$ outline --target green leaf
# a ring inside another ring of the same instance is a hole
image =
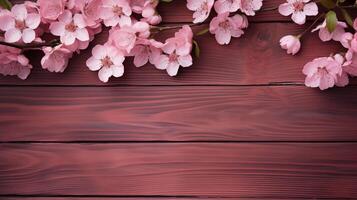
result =
[[[12,4],[7,0],[0,0],[0,7],[4,8],[5,9],[10,10],[12,8]]]
[[[344,18],[348,25],[351,25],[349,26],[353,27],[353,22],[352,18],[349,14],[345,9],[341,8],[341,11]]]
[[[193,40],[194,48],[194,52],[196,57],[199,58],[200,56],[200,49],[197,41]]]
[[[325,16],[328,31],[331,33],[335,30],[337,23],[338,20],[335,12],[334,11],[330,11],[326,14],[326,18]]]
[[[321,0],[320,3],[321,5],[328,9],[332,9],[336,7],[336,2],[333,0]]]
[[[200,36],[206,34],[209,30],[209,28],[206,28],[202,30],[197,33],[196,32],[196,36]]]

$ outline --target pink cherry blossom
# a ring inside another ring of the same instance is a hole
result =
[[[318,30],[319,30],[319,36],[322,41],[328,41],[332,39],[336,41],[340,41],[342,37],[342,36],[345,32],[345,28],[347,28],[347,24],[344,22],[338,21],[336,25],[335,30],[332,32],[331,32],[327,29],[327,25],[326,20],[321,24],[311,31],[314,32]]]
[[[280,40],[280,44],[281,48],[286,49],[288,54],[290,54],[294,55],[300,50],[301,44],[299,38],[296,36],[289,35],[282,37]]]
[[[355,77],[356,75],[357,77],[357,52],[355,52],[351,49],[350,49],[346,52],[345,56],[346,60],[346,64],[343,66],[343,70],[349,74],[350,75]]]
[[[355,29],[356,32],[357,30],[357,18],[356,17],[353,24],[353,28]]]
[[[29,64],[29,61],[24,55],[20,54],[22,50],[2,45],[0,45],[0,74],[5,75],[15,75],[19,77],[21,79],[26,79],[30,73],[33,66]]]
[[[107,45],[97,45],[93,48],[92,53],[92,57],[91,57],[87,60],[86,64],[91,71],[99,71],[98,75],[99,79],[103,82],[108,82],[109,78],[112,76],[117,77],[121,77],[124,73],[124,68],[123,63],[125,59],[121,52],[117,50],[114,46],[106,44]]]
[[[104,21],[105,26],[110,26],[112,27],[117,25],[122,26],[128,25],[129,27],[131,24],[131,20],[130,16],[132,13],[132,11],[128,0],[102,0],[102,5],[99,12],[101,17]]]
[[[136,67],[140,67],[144,65],[148,62],[149,62],[154,65],[156,64],[158,59],[161,54],[161,49],[164,45],[160,42],[156,41],[152,39],[141,39],[136,42],[136,43],[135,47],[131,50],[130,55],[134,56],[134,64]]]
[[[37,13],[28,13],[25,4],[17,4],[12,7],[11,12],[6,12],[1,14],[0,25],[1,30],[5,31],[5,41],[11,43],[18,42],[21,38],[24,43],[30,43],[35,40],[36,34],[34,30],[39,26],[40,22],[40,15]]]
[[[67,8],[68,7],[76,12],[80,12],[82,14],[87,26],[92,27],[98,27],[100,24],[100,10],[102,6],[102,0],[69,0],[67,4]]]
[[[68,10],[67,10],[61,15],[60,15],[58,19],[60,21],[51,23],[50,28],[49,28],[52,34],[60,37],[61,42],[66,45],[70,45],[74,43],[76,39],[80,41],[88,41],[89,39],[89,34],[87,29],[86,28],[86,24],[84,19],[82,15],[80,14],[75,14],[73,18],[72,17],[72,13]]]
[[[159,2],[159,0],[131,0],[130,3],[130,5],[132,9],[132,11],[138,14],[140,14],[144,17],[140,20],[150,24],[153,25],[159,24],[162,20],[161,16],[156,12],[156,8]]]
[[[337,54],[333,56],[333,59],[339,63],[342,67],[342,71],[341,74],[338,74],[337,77],[335,85],[340,87],[344,87],[344,86],[348,85],[349,81],[348,73],[346,72],[345,67],[345,66],[349,64],[342,55],[338,54]]]
[[[352,38],[351,41],[351,48],[356,54],[357,52],[357,33],[355,33]]]
[[[310,62],[305,65],[303,69],[303,73],[307,76],[305,80],[305,85],[309,87],[318,87],[322,90],[324,90],[328,88],[333,87],[337,81],[337,77],[342,75],[342,68],[341,63],[337,62],[334,58],[330,57],[320,57],[322,58],[317,58]]]
[[[232,17],[229,17],[229,13],[228,12],[226,13],[220,14],[211,20],[209,30],[212,34],[215,34],[215,37],[218,43],[222,45],[230,43],[231,37],[239,37],[244,33],[242,29],[247,27],[247,22],[246,18],[242,16],[237,14]]]
[[[312,0],[287,0],[287,3],[284,3],[279,6],[279,13],[284,16],[288,16],[292,14],[292,20],[296,23],[300,25],[305,23],[306,19],[306,16],[316,16],[318,13],[318,8],[316,3],[314,2],[309,2]]]
[[[239,9],[244,13],[249,16],[254,16],[256,11],[260,10],[263,4],[262,3],[263,0],[239,0]]]
[[[236,12],[240,7],[240,1],[238,0],[217,0],[214,5],[215,11],[219,14],[225,13],[228,12]]]
[[[51,72],[63,72],[66,68],[68,64],[69,59],[71,58],[73,53],[62,45],[57,46],[53,48],[51,47],[47,47],[43,48],[43,50],[45,54],[46,55],[42,58],[41,63],[43,69],[46,69]]]
[[[165,54],[159,56],[155,66],[159,69],[164,70],[171,76],[176,76],[178,72],[180,66],[184,67],[188,67],[192,65],[192,58],[190,54],[192,49],[192,39],[193,35],[192,30],[188,25],[184,25],[179,31],[175,33],[175,37],[167,39],[162,49]]]
[[[195,11],[193,15],[194,21],[193,19],[193,23],[200,23],[206,20],[208,17],[210,13],[214,3],[214,0],[187,0],[187,8],[192,11]]]
[[[65,5],[65,0],[38,0],[37,2],[40,8],[40,14],[43,19],[55,21],[64,11]]]
[[[148,23],[144,22],[137,22],[130,26],[126,26],[113,28],[110,32],[109,35],[108,43],[112,44],[122,51],[128,54],[135,45],[137,38],[148,38],[150,35],[150,27]]]

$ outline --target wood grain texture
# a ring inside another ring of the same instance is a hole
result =
[[[0,194],[47,195],[132,195],[136,196],[145,195],[170,195],[243,197],[302,198],[349,198],[357,196],[357,145],[348,143],[338,144],[227,144],[194,143],[190,144],[152,144],[145,144],[4,144],[0,144],[0,151],[5,153],[0,154]]]
[[[323,92],[303,87],[203,87],[173,86],[140,87],[0,87],[0,141],[172,141],[214,141],[218,140],[233,141],[357,141],[357,128],[355,124],[357,109],[357,87],[340,88]]]
[[[112,78],[108,84],[101,83],[98,78],[97,73],[89,71],[85,64],[86,60],[91,56],[91,48],[82,52],[80,56],[75,56],[71,59],[69,67],[61,74],[51,73],[41,69],[39,62],[42,55],[38,52],[29,56],[35,60],[34,64],[35,68],[27,80],[23,81],[15,77],[0,77],[0,85],[241,85],[266,84],[280,82],[289,82],[302,84],[304,80],[304,76],[302,73],[302,66],[316,57],[327,56],[332,52],[340,52],[343,48],[336,42],[322,43],[318,38],[317,34],[304,38],[301,53],[295,56],[287,55],[285,51],[280,48],[279,44],[279,40],[283,35],[292,34],[297,34],[303,31],[304,27],[300,27],[293,24],[279,23],[266,23],[262,24],[253,24],[242,38],[234,38],[229,46],[221,46],[217,44],[213,36],[209,35],[202,36],[197,39],[201,47],[201,58],[195,60],[195,64],[191,67],[184,69],[181,68],[178,76],[174,78],[168,76],[165,71],[156,70],[153,65],[148,65],[141,68],[137,68],[131,64],[131,60],[125,64],[125,75],[121,78]],[[107,37],[106,33],[99,35],[95,43],[104,43]]]

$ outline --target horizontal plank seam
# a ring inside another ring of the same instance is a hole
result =
[[[0,88],[9,87],[170,87],[174,86],[183,87],[197,87],[214,86],[221,87],[219,86],[232,87],[261,87],[288,86],[304,86],[304,84],[302,83],[286,82],[275,82],[277,83],[259,84],[151,84],[147,85],[141,84],[118,84],[98,85],[52,85],[48,84],[32,85],[14,85],[8,84],[4,85],[4,84],[0,85]],[[351,85],[349,86],[353,86],[355,85]]]
[[[234,196],[230,196],[198,195],[81,195],[65,195],[57,194],[59,195],[39,194],[32,194],[28,195],[16,194],[2,194],[4,195],[0,195],[0,197],[5,198],[59,198],[111,198],[148,198],[165,199],[169,198],[182,199],[189,199],[187,198],[194,199],[222,199],[220,198],[229,199],[234,199],[238,198]],[[259,197],[259,199],[277,199],[278,197],[271,196],[268,196],[264,197]],[[239,196],[239,199],[257,199],[257,198],[253,196],[249,196],[245,197]],[[312,199],[310,198],[298,198],[294,197],[293,199]],[[357,198],[344,198],[342,199],[348,200],[353,199],[357,199]],[[337,199],[335,198],[318,198],[321,199]]]
[[[151,141],[119,141],[115,140],[111,141],[110,140],[106,141],[107,140],[99,141],[91,141],[76,140],[72,141],[0,141],[0,144],[148,144],[152,143],[171,144],[182,144],[211,143],[218,144],[220,143],[224,144],[225,143],[253,143],[270,144],[274,143],[305,144],[326,144],[345,143],[354,144],[352,143],[357,143],[357,141],[352,140],[345,140],[327,141],[329,140],[323,141],[301,141],[297,140],[295,141],[291,140],[291,141],[287,140],[255,141],[240,141],[242,140],[234,141],[224,141],[215,140],[217,141],[202,140],[180,141],[155,140]]]

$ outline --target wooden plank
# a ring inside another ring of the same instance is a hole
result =
[[[145,195],[202,196],[225,197],[320,198],[351,198],[357,196],[357,143],[311,144],[259,144],[225,143],[211,144],[207,143],[177,144],[140,143],[138,144],[0,144],[0,152],[0,194],[39,195],[43,194],[50,195],[131,195],[135,196]]]
[[[237,198],[223,197],[211,197],[207,198],[203,197],[134,197],[129,197],[125,198],[119,197],[109,197],[105,196],[101,197],[32,197],[24,196],[22,197],[3,197],[0,199],[5,200],[21,200],[25,199],[38,200],[104,200],[102,199],[109,200],[233,200]],[[263,199],[274,200],[302,200],[300,199],[294,199],[288,198],[290,199],[286,199],[278,198],[280,199],[270,198],[265,198]],[[239,200],[261,200],[261,198],[239,198]]]
[[[280,48],[279,44],[279,40],[283,35],[292,34],[297,34],[303,31],[303,27],[285,23],[264,23],[262,24],[253,24],[242,38],[234,39],[230,45],[226,46],[221,46],[217,44],[213,36],[209,35],[202,36],[197,39],[201,47],[201,58],[195,60],[195,64],[191,67],[185,69],[181,69],[178,76],[174,78],[168,76],[166,72],[157,70],[151,65],[145,66],[141,68],[137,68],[129,62],[126,63],[125,74],[123,78],[112,78],[108,84],[104,84],[100,82],[97,76],[97,72],[91,72],[85,65],[86,60],[91,56],[91,48],[84,51],[80,56],[76,55],[70,62],[70,65],[63,74],[51,73],[41,69],[39,62],[41,56],[40,52],[30,55],[35,61],[34,63],[35,68],[32,73],[26,81],[19,80],[17,77],[6,77],[0,76],[0,85],[240,85],[267,84],[277,82],[290,82],[302,84],[304,80],[304,76],[301,71],[304,64],[317,57],[330,55],[333,52],[339,52],[343,49],[337,42],[323,43],[319,40],[317,34],[304,38],[301,52],[296,56],[287,55],[285,51]],[[106,32],[98,37],[96,43],[104,43],[107,37]]]
[[[195,87],[181,86],[133,87],[0,87],[0,141],[4,142],[15,141],[218,141],[346,141],[357,141],[357,127],[355,123],[355,116],[357,112],[357,87],[335,89],[323,92],[303,87],[243,87],[199,86]]]

